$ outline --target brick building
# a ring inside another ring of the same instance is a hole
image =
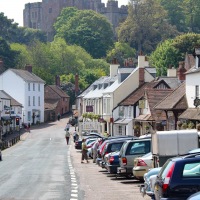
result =
[[[68,7],[76,7],[81,10],[91,9],[107,17],[107,18],[111,23],[113,26],[114,31],[115,29],[121,20],[126,18],[128,13],[128,7],[126,6],[121,6],[119,9],[118,2],[119,1],[116,1],[108,0],[107,5],[107,6],[99,0],[42,0],[42,2],[38,2],[25,4],[25,7],[23,13],[23,19],[24,27],[27,27],[36,29],[40,29],[45,32],[47,33],[47,35],[48,41],[52,41],[54,36],[53,25],[60,13],[63,8]]]

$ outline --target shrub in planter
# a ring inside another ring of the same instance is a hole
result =
[[[196,125],[196,128],[199,132],[200,130],[200,123],[199,123]]]
[[[177,121],[177,126],[180,128],[182,126],[183,122],[179,121]]]
[[[188,127],[190,129],[194,129],[195,128],[195,124],[193,122],[189,122]]]
[[[181,128],[183,129],[187,129],[188,128],[188,124],[186,122],[182,124]]]

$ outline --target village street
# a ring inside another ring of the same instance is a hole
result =
[[[36,128],[32,129],[30,133],[26,133],[21,137],[21,141],[15,145],[3,151],[3,160],[0,164],[0,183],[0,199],[5,200],[11,199],[20,200],[24,199],[29,200],[45,199],[74,200],[78,199],[83,200],[97,200],[106,199],[110,200],[127,199],[134,199],[141,200],[150,199],[147,197],[143,198],[139,191],[139,182],[133,179],[116,178],[108,174],[107,172],[91,162],[87,164],[81,164],[81,151],[75,150],[73,141],[70,138],[70,146],[66,145],[64,128],[68,119],[64,118],[59,121],[40,126]],[[74,127],[70,127],[70,132],[73,132]]]

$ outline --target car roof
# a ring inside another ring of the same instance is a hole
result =
[[[199,158],[200,160],[200,153],[198,152],[196,153],[194,153],[190,154],[192,153],[188,154],[182,155],[175,157],[169,158],[170,160],[175,162],[180,160],[191,159],[195,159]]]

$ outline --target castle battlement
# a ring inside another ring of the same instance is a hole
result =
[[[25,7],[23,13],[24,27],[27,27],[36,29],[40,29],[45,32],[47,33],[47,35],[48,41],[52,41],[54,36],[53,25],[54,24],[56,19],[59,15],[62,9],[68,7],[75,7],[81,10],[91,9],[107,17],[107,18],[113,26],[114,30],[118,26],[120,21],[125,18],[128,14],[128,6],[124,6],[118,7],[118,1],[108,0],[107,4],[103,3],[102,2],[101,0],[68,0],[64,1],[56,0],[42,0],[42,2],[38,2],[25,4]]]

